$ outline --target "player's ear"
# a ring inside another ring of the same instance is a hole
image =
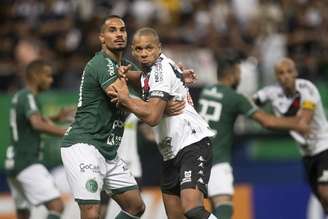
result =
[[[135,49],[135,48],[132,44],[131,47],[131,52],[132,56],[134,56],[135,57],[136,56]]]
[[[160,42],[158,45],[160,52],[162,52],[162,46]]]
[[[102,45],[104,42],[104,38],[102,33],[100,33],[98,37],[98,38]]]

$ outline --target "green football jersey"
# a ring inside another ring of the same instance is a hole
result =
[[[82,77],[76,115],[74,121],[67,131],[62,142],[62,147],[68,147],[77,143],[83,143],[95,146],[106,159],[114,159],[121,141],[124,129],[124,123],[127,116],[127,113],[119,109],[113,104],[110,102],[110,98],[106,94],[105,89],[117,79],[117,68],[120,66],[116,62],[103,52],[99,52],[86,64]],[[123,60],[123,65],[132,64],[127,60]],[[136,71],[136,66],[132,65],[134,69]]]
[[[213,163],[230,162],[231,160],[231,155],[232,143],[234,134],[233,132],[234,124],[238,115],[242,114],[246,116],[252,115],[257,109],[246,97],[238,93],[230,87],[221,84],[218,84],[207,87],[205,87],[202,91],[199,99],[198,110],[204,119],[206,119],[210,126],[216,133],[212,140],[213,144]]]
[[[5,168],[9,175],[16,175],[22,170],[30,165],[35,163],[39,163],[42,155],[41,140],[40,132],[34,129],[31,124],[29,119],[32,114],[36,113],[40,113],[41,109],[40,103],[37,97],[32,94],[32,92],[26,89],[24,89],[17,92],[12,98],[9,118],[10,122],[11,144],[7,149],[5,163]]]

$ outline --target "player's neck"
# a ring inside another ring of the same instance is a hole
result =
[[[224,85],[230,87],[233,85],[231,84],[230,80],[223,78],[218,80],[218,84]]]
[[[27,82],[26,87],[26,89],[32,92],[34,94],[32,95],[36,95],[40,92],[39,91],[36,85],[35,84],[30,82],[31,83]]]
[[[103,47],[102,50],[103,52],[115,61],[116,61],[120,66],[123,55],[123,52],[121,51],[114,51],[107,49],[109,48]]]

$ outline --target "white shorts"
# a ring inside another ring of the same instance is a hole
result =
[[[13,198],[17,209],[25,209],[29,208],[34,205],[34,206],[39,205],[52,200],[60,197],[60,193],[56,187],[53,179],[51,175],[45,167],[41,164],[34,164],[22,170],[16,177],[8,177],[8,182],[11,192]]]
[[[233,182],[234,181],[231,164],[227,163],[219,163],[212,166],[211,173],[208,185],[208,193],[209,197],[212,197],[218,195],[233,195],[234,191]]]
[[[78,143],[80,144],[75,144],[69,147],[61,147],[61,155],[69,185],[74,197],[77,202],[89,204],[100,202],[100,192],[103,190],[110,194],[115,194],[138,188],[136,181],[129,170],[126,166],[125,162],[118,157],[112,160],[106,160],[94,146],[88,144]]]

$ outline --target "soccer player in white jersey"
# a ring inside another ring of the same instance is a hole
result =
[[[196,111],[193,107],[188,91],[181,78],[182,72],[175,63],[161,52],[161,46],[157,32],[151,28],[141,28],[134,34],[132,45],[132,54],[141,65],[143,72],[141,79],[141,85],[143,93],[143,100],[136,99],[129,96],[125,80],[121,80],[120,86],[113,86],[114,90],[107,92],[113,97],[112,101],[117,103],[117,105],[132,112],[149,125],[155,127],[156,133],[156,139],[159,150],[163,158],[162,163],[161,186],[162,194],[165,208],[169,219],[179,219],[183,218],[192,219],[215,219],[217,218],[206,210],[203,205],[203,201],[207,194],[207,184],[209,179],[212,162],[212,147],[209,137],[214,136],[207,124]],[[164,116],[164,112],[167,102],[171,99],[183,99],[188,101],[182,114],[176,116],[168,117]]]
[[[312,190],[319,200],[327,215],[328,212],[328,123],[325,114],[320,95],[315,85],[307,80],[301,79],[297,79],[297,71],[294,61],[288,58],[284,58],[275,65],[275,71],[278,84],[265,87],[257,92],[254,96],[255,102],[259,105],[263,104],[267,102],[271,102],[275,114],[279,116],[295,116],[310,126],[310,130],[308,134],[305,135],[294,131],[290,131],[291,135],[298,144],[300,152],[303,157],[303,161],[308,180]]]

